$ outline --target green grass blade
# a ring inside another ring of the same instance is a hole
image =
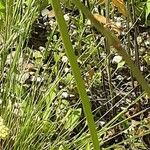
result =
[[[87,96],[85,87],[83,79],[82,79],[80,71],[75,54],[74,53],[73,48],[71,43],[70,38],[68,34],[67,27],[66,23],[63,17],[63,13],[62,13],[59,0],[52,0],[52,4],[55,12],[55,14],[59,28],[63,42],[65,47],[66,53],[70,63],[74,77],[76,81],[77,86],[82,102],[84,111],[88,124],[92,140],[94,149],[96,150],[100,150],[99,143],[96,128],[94,120],[92,114],[89,100]]]

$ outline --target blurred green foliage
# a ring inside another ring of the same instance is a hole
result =
[[[150,11],[150,0],[138,0],[136,1],[135,2],[135,6],[136,16],[139,17],[140,15],[140,19],[142,23],[146,23],[149,27],[150,23],[150,15],[149,17]]]

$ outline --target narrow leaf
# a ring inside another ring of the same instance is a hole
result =
[[[116,7],[117,7],[118,11],[124,15],[126,18],[128,14],[125,3],[124,4],[124,0],[112,0],[112,4]]]
[[[150,0],[147,0],[146,5],[146,22],[150,13]]]

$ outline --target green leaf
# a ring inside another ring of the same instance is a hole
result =
[[[34,1],[36,2],[33,4],[38,6],[38,10],[41,11],[49,5],[51,0],[36,0],[38,1]],[[26,0],[26,2],[25,2],[27,6],[32,6],[30,5],[34,2],[31,0]]]
[[[80,108],[76,109],[69,109],[69,110],[66,116],[67,116],[65,126],[64,124],[65,129],[67,129],[72,130],[77,124],[81,115],[81,113],[82,109]]]
[[[59,150],[69,150],[66,146],[62,145],[59,147]]]
[[[37,67],[38,65],[39,67],[40,63],[42,63],[43,56],[41,52],[39,51],[35,51],[33,54],[34,59],[35,57],[35,63]]]
[[[125,65],[125,61],[122,61],[117,64],[117,69],[121,68]]]
[[[85,150],[90,150],[91,148],[90,147],[90,143],[87,143],[86,148],[85,146]]]
[[[5,3],[2,1],[0,1],[0,20],[2,18],[5,11]]]
[[[37,3],[39,7],[38,6],[39,10],[40,11],[41,11],[49,5],[49,0],[38,0]]]
[[[3,8],[1,9],[5,9],[6,1],[4,0],[0,0],[0,9]]]
[[[41,52],[40,51],[36,51],[33,53],[33,57],[35,57],[35,59],[40,58],[42,58],[43,57]]]
[[[53,122],[49,120],[49,121],[44,120],[42,123],[43,123],[42,126],[43,124],[42,129],[45,134],[47,134],[45,133],[52,134],[57,131],[55,130],[56,128],[56,124]]]
[[[67,113],[68,109],[66,108],[69,108],[69,102],[67,100],[63,99],[59,101],[61,102],[58,103],[58,108],[56,110],[56,117],[59,118],[63,118]]]
[[[150,13],[150,0],[147,0],[146,5],[146,22],[149,21],[147,20]]]
[[[0,2],[0,11],[5,9],[5,7],[4,3]]]
[[[143,56],[143,57],[147,64],[148,65],[150,65],[150,53],[148,53]]]

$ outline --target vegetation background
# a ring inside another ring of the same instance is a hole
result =
[[[83,0],[44,0],[0,0],[0,73],[1,71],[0,90],[0,149],[5,150],[69,150],[97,150],[101,149],[108,150],[122,150],[126,149],[137,150],[145,150],[150,149],[150,115],[149,111],[150,105],[150,88],[149,84],[150,66],[150,0]]]

